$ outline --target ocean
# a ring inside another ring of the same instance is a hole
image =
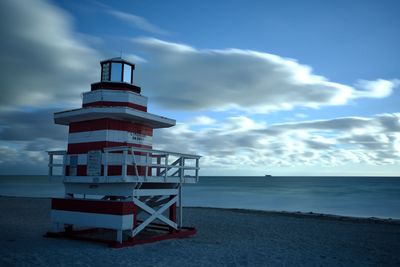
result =
[[[184,206],[234,208],[271,211],[308,212],[329,214],[346,216],[388,218],[400,219],[400,177],[285,177],[281,176],[265,177],[209,177],[200,177],[200,182],[195,185],[184,185],[183,196]],[[0,176],[0,196],[48,197],[58,197],[63,196],[63,183],[49,183],[47,176]]]

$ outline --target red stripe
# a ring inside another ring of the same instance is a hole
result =
[[[165,230],[160,227],[152,226],[157,224],[152,223],[145,228],[150,229],[156,229],[158,234],[154,235],[148,235],[139,237],[141,238],[136,237],[126,240],[121,243],[117,242],[113,240],[102,238],[97,235],[88,235],[88,233],[97,232],[99,228],[92,228],[81,230],[75,230],[59,232],[47,232],[45,237],[60,238],[68,238],[74,240],[80,240],[104,243],[108,244],[114,248],[120,248],[150,243],[156,242],[164,240],[173,239],[183,238],[197,234],[197,230],[193,227],[181,227],[180,230],[173,233],[164,233],[159,231]],[[134,216],[135,219],[137,216]]]
[[[72,144],[68,144],[68,147],[67,154],[84,154],[91,150],[102,150],[103,148],[110,147],[124,146],[133,147],[137,147],[150,149],[153,147],[151,146],[145,145],[133,144],[121,142],[114,142],[101,141],[97,142],[92,142],[82,143]]]
[[[94,120],[90,120],[86,121],[74,122],[69,125],[69,133],[82,132],[100,130],[116,130],[127,131],[141,134],[149,136],[153,136],[153,129],[147,126],[138,123],[134,123],[113,119],[98,119]]]
[[[137,245],[140,244],[145,244],[154,242],[158,242],[164,240],[182,238],[190,236],[195,235],[197,232],[196,228],[190,227],[183,227],[178,231],[173,232],[175,233],[170,233],[166,234],[156,235],[144,238],[135,238],[125,241],[122,243],[115,242],[111,244],[113,248],[119,248]],[[146,228],[150,228],[150,225],[149,227]]]
[[[113,106],[121,106],[128,107],[139,110],[147,112],[147,107],[145,106],[143,106],[129,102],[124,102],[106,101],[97,101],[95,102],[88,103],[84,103],[83,102],[82,107],[94,107]]]
[[[134,208],[135,206],[133,202],[113,201],[88,200],[71,199],[67,199],[53,198],[52,201],[51,206],[53,210],[59,210],[80,212],[93,213],[103,214],[120,215],[129,215],[134,213]]]

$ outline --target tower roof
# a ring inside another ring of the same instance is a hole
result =
[[[148,126],[152,128],[167,128],[175,125],[176,121],[172,119],[138,110],[127,107],[91,107],[89,108],[85,108],[70,110],[54,113],[54,120],[56,124],[67,125],[73,122],[91,120],[105,118],[112,118],[135,122],[143,124]]]
[[[116,57],[108,59],[107,59],[100,61],[101,66],[104,63],[112,62],[119,63],[124,63],[132,66],[133,69],[135,69],[135,64],[126,60],[121,57]]]

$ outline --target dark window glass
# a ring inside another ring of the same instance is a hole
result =
[[[104,63],[102,66],[102,75],[101,80],[104,81],[109,81],[110,77],[109,78],[110,63]]]

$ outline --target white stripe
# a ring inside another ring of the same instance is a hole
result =
[[[126,131],[112,130],[99,130],[95,131],[90,131],[82,132],[70,133],[68,137],[68,143],[71,144],[91,142],[107,141],[110,142],[122,142],[124,143],[135,144],[152,145],[152,137],[145,135]]]
[[[98,90],[94,91],[86,92],[83,95],[83,104],[84,104],[101,101],[123,102],[127,102],[143,106],[147,106],[147,101],[148,101],[147,97],[145,97],[129,91],[105,90]]]
[[[92,227],[101,227],[111,229],[123,230],[132,229],[133,223],[133,215],[127,215],[119,216],[121,215],[102,214],[81,212],[77,212],[58,210],[51,210],[51,221],[54,222],[70,224]]]
[[[122,164],[123,154],[119,153],[108,153],[108,165],[120,165]],[[70,154],[72,155],[67,155],[67,165],[70,165],[70,160],[71,156],[78,156],[77,164],[80,165],[87,165],[87,154]],[[146,157],[142,155],[135,155],[135,159],[136,163],[140,163],[144,164],[146,159]],[[126,164],[128,164],[132,165],[132,158],[129,154],[127,160]],[[102,153],[102,163],[104,166],[105,162],[105,153]]]

